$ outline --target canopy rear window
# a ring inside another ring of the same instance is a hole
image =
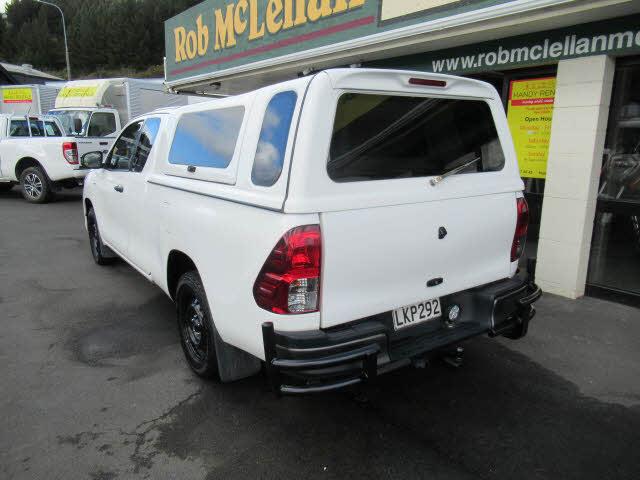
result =
[[[486,102],[479,100],[469,100],[348,93],[341,96],[338,102],[327,170],[331,179],[337,182],[347,182],[420,177],[440,175],[450,170],[468,163],[470,165],[457,173],[487,172],[501,170],[504,165],[504,158],[490,109]]]

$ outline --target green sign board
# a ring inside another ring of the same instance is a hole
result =
[[[266,0],[206,0],[165,22],[166,74],[168,82],[197,76],[315,48],[334,44],[363,37],[384,31],[507,3],[514,0]]]
[[[577,25],[565,28],[512,37],[443,50],[371,62],[367,66],[390,68],[402,68],[441,73],[468,73],[518,68],[535,65],[554,63],[560,60],[595,55],[605,54],[617,56],[640,53],[640,14],[603,21]]]

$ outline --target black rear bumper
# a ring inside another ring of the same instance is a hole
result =
[[[491,337],[501,335],[509,338],[516,339],[526,335],[529,322],[535,314],[533,303],[541,297],[541,289],[531,280],[514,277],[441,298],[443,317],[397,331],[393,329],[391,311],[331,329],[303,332],[275,332],[272,322],[265,323],[262,327],[267,377],[271,387],[279,394],[293,394],[318,393],[338,389],[372,379],[379,374],[409,364],[412,359],[435,353],[465,339],[486,333]],[[461,312],[457,321],[452,325],[445,322],[447,309],[454,305],[459,306]]]

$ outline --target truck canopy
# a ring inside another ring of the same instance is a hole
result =
[[[336,69],[317,74],[309,84],[300,116],[284,208],[287,213],[319,213],[323,241],[321,313],[321,327],[326,328],[430,299],[435,299],[512,276],[516,267],[510,256],[516,221],[516,195],[523,187],[501,101],[494,88],[483,82],[457,77],[416,72],[363,69]]]

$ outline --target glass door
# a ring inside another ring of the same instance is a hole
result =
[[[640,305],[640,57],[617,62],[615,75],[596,210],[587,283],[587,294],[607,297],[622,302]]]

